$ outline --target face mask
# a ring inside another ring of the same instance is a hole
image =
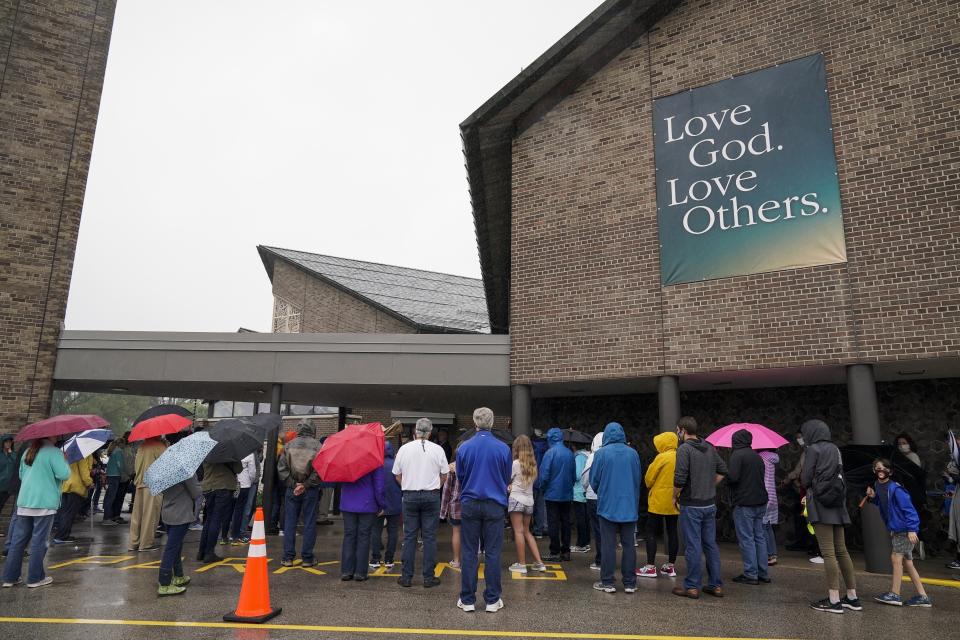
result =
[[[899,445],[899,449],[903,454],[909,453],[911,449],[910,448],[909,444],[903,444]]]
[[[889,472],[885,469],[878,469],[874,471],[876,476],[881,481],[885,480],[890,476]]]
[[[803,445],[804,447],[804,442],[803,438],[797,438],[797,444],[802,447]]]
[[[684,433],[682,429],[681,430],[677,430],[676,434],[679,442],[682,443],[684,440]]]

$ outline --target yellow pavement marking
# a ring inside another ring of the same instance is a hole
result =
[[[566,573],[562,569],[562,565],[558,564],[546,564],[544,565],[552,570],[545,572],[534,572],[528,569],[528,573],[524,574],[516,572],[510,572],[513,580],[534,580],[557,581],[567,581]]]
[[[225,557],[222,560],[208,564],[195,570],[196,573],[202,573],[218,567],[231,567],[240,573],[245,573],[247,557]],[[268,559],[268,563],[272,560]]]
[[[277,570],[273,572],[275,575],[282,574],[292,570],[300,570],[320,576],[327,575],[327,573],[321,570],[310,567],[306,567],[302,566],[302,561],[298,560],[294,564],[293,566],[287,567],[281,567]],[[316,566],[323,566],[335,564],[339,564],[339,561],[327,561],[329,562],[316,563]]]
[[[954,580],[943,579],[925,578],[921,577],[921,583],[939,586],[950,587],[960,589],[960,581]],[[911,581],[910,576],[904,576],[902,581],[906,582]]]
[[[714,636],[682,636],[562,632],[447,629],[420,628],[415,629],[384,627],[357,627],[290,624],[252,624],[217,622],[89,619],[5,617],[0,617],[0,623],[45,624],[58,624],[190,628],[250,629],[346,633],[379,634],[431,636],[505,637],[516,638],[550,638],[576,640],[745,640],[742,638],[734,638]],[[752,640],[775,640],[758,638]]]
[[[101,556],[89,556],[75,559],[64,562],[48,567],[48,569],[55,569],[77,564],[85,564],[104,565],[117,564],[133,558],[136,556],[130,555],[121,556],[103,555]],[[105,561],[100,559],[110,559]]]
[[[159,569],[161,561],[160,559],[147,562],[128,566],[119,568],[120,570],[141,569]],[[181,557],[181,561],[185,560],[185,557]]]

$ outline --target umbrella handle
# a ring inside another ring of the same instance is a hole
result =
[[[865,505],[869,498],[866,496],[864,496],[861,500],[858,507],[862,509]]]

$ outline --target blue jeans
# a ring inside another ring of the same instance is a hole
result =
[[[636,522],[628,522],[622,523],[610,521],[600,516],[599,521],[603,548],[601,566],[601,582],[606,585],[611,585],[615,583],[616,548],[618,540],[622,546],[621,557],[621,576],[624,587],[634,587],[636,583],[636,549],[634,545],[635,540]]]
[[[242,521],[243,533],[244,537],[249,537],[252,529],[252,520],[255,509],[258,490],[258,485],[252,485],[249,489]]]
[[[31,584],[39,582],[46,578],[43,562],[48,546],[49,535],[55,519],[55,515],[47,516],[17,516],[11,544],[4,568],[2,582],[7,583],[15,583],[21,577],[23,556],[28,543],[30,544],[30,553],[27,583]]]
[[[436,537],[439,520],[441,493],[438,489],[431,491],[403,491],[403,510],[404,540],[402,550],[402,577],[408,580],[413,578],[416,556],[418,531],[422,531],[423,547],[423,576],[425,580],[434,577],[437,552]]]
[[[597,500],[592,500],[588,499],[586,503],[588,516],[593,533],[595,557],[594,561],[596,565],[601,565],[602,557],[602,542],[600,525],[599,521],[599,517],[597,513]]]
[[[777,547],[775,533],[772,524],[764,524],[766,542],[767,544],[767,555],[768,557],[777,555]]]
[[[181,554],[185,535],[191,523],[174,525],[167,525],[167,537],[162,556],[159,571],[159,584],[163,586],[171,585],[172,576],[183,577],[182,558]]]
[[[479,565],[478,550],[482,536],[484,545],[485,563],[485,588],[483,594],[485,603],[494,604],[500,599],[502,591],[501,584],[501,552],[504,530],[505,506],[492,499],[463,501],[461,509],[461,586],[460,601],[465,604],[475,604]]]
[[[705,555],[708,575],[708,586],[715,587],[722,585],[720,556],[716,540],[716,505],[704,507],[681,506],[679,521],[686,547],[685,554],[687,573],[683,583],[686,589],[701,589],[702,574],[701,555]]]
[[[762,521],[766,510],[766,505],[759,506],[736,506],[733,510],[734,522],[743,564],[743,575],[749,578],[767,578],[768,574],[766,536],[766,532]]]
[[[393,563],[398,541],[399,529],[402,522],[402,514],[379,516],[374,522],[371,535],[371,562],[379,562],[381,558],[382,541],[381,539],[384,526],[387,528],[387,542],[383,555],[383,559],[385,563],[389,564]]]
[[[535,503],[531,529],[534,534],[541,536],[546,532],[548,519],[547,516],[546,505],[543,491],[538,489],[534,489],[534,497]]]
[[[4,546],[4,555],[9,555],[10,550],[13,539],[13,533],[18,519],[16,503],[16,499],[15,497],[13,508],[7,528]]]
[[[303,521],[303,530],[301,544],[301,559],[305,562],[312,562],[314,558],[314,548],[316,536],[316,513],[320,490],[319,487],[311,487],[306,489],[304,493],[299,496],[294,496],[294,489],[287,487],[284,501],[284,541],[283,560],[292,561],[296,558],[296,540],[297,524],[301,514]]]
[[[377,518],[376,513],[363,513],[342,511],[344,530],[341,552],[341,575],[351,575],[361,578],[366,578],[368,574],[368,563],[371,533],[374,522]]]
[[[232,516],[232,520],[230,532],[230,537],[234,539],[239,539],[245,532],[245,525],[244,518],[247,508],[248,497],[251,490],[248,486],[247,488],[240,488],[238,497],[235,501]]]
[[[220,531],[224,522],[229,520],[232,501],[232,492],[224,489],[205,492],[206,505],[205,509],[206,514],[200,539],[198,555],[205,559],[214,555]]]
[[[119,511],[115,509],[115,505],[120,486],[120,476],[107,476],[107,488],[103,503],[103,520],[111,520],[119,516]]]

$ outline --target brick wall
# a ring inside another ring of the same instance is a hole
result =
[[[274,265],[273,294],[301,308],[301,333],[415,333],[416,329],[409,324],[361,300],[278,258]]]
[[[45,417],[49,409],[52,377],[60,328],[63,321],[115,7],[114,0],[22,0],[0,2],[0,215],[0,321],[0,432],[15,432],[26,423]]]
[[[960,350],[960,233],[954,209],[960,193],[960,146],[955,141],[960,122],[960,60],[954,40],[960,26],[960,11],[951,0],[880,2],[761,0],[702,0],[685,2],[513,141],[513,171],[511,294],[512,382],[529,383],[952,356]],[[826,59],[849,263],[660,287],[650,100],[819,51]]]

